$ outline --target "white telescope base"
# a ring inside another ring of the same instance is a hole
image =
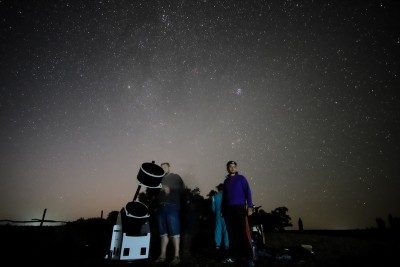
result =
[[[110,249],[110,253],[109,255],[111,259],[116,260],[132,260],[147,259],[149,255],[150,239],[150,233],[147,233],[147,235],[141,236],[129,236],[122,232],[122,225],[114,225]]]

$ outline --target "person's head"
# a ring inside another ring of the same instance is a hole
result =
[[[170,170],[170,164],[167,162],[163,162],[165,163],[161,163],[161,166],[164,171],[165,174],[168,174]]]
[[[221,183],[219,184],[218,184],[216,188],[217,188],[218,192],[222,192],[224,187],[225,186]]]
[[[237,163],[234,161],[228,161],[226,165],[228,173],[231,175],[233,175],[237,173]]]

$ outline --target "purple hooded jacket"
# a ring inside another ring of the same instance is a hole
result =
[[[224,191],[222,203],[222,211],[228,206],[235,205],[240,205],[244,207],[247,203],[247,208],[252,208],[253,206],[251,189],[245,176],[241,175],[236,172],[235,176],[228,175],[225,177],[224,184]]]

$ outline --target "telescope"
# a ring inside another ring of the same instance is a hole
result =
[[[161,182],[165,174],[163,169],[153,161],[143,163],[141,166],[137,176],[138,186],[132,201],[127,203],[121,210],[118,215],[117,221],[113,228],[110,247],[108,255],[106,255],[106,259],[127,261],[134,260],[147,259],[149,256],[150,238],[151,235],[150,230],[149,219],[150,215],[148,207],[143,203],[137,200],[141,187],[156,188],[161,188],[162,186]]]

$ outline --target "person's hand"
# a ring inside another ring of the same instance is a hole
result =
[[[165,193],[167,196],[170,192],[170,187],[169,187],[165,185],[164,184],[162,189]]]
[[[248,208],[247,211],[247,215],[250,216],[252,215],[253,211],[253,209],[252,208]]]

